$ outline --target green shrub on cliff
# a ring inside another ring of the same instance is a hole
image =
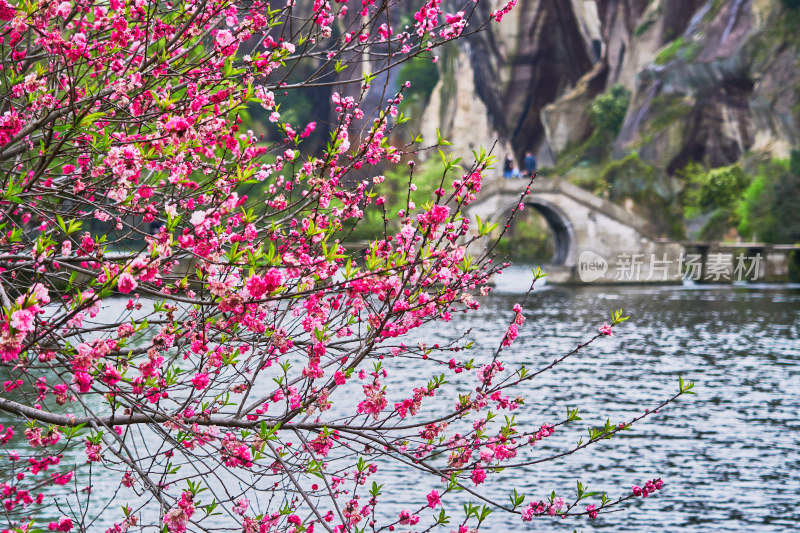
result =
[[[637,152],[632,152],[623,158],[609,162],[599,175],[601,181],[605,183],[609,200],[622,204],[628,199],[633,201],[636,211],[648,220],[650,231],[655,234],[678,238],[683,236],[682,216],[679,207],[677,182],[641,159]]]
[[[689,221],[710,213],[710,217],[701,228],[699,238],[703,240],[720,240],[730,228],[738,225],[741,217],[738,207],[752,179],[738,164],[710,169],[706,169],[698,163],[691,162],[678,173],[684,182],[682,201],[685,220]]]
[[[708,209],[732,208],[740,201],[745,190],[750,183],[751,179],[738,164],[712,169],[706,173],[700,185],[698,199],[700,207]]]
[[[610,148],[613,140],[618,134],[623,124],[631,98],[631,92],[621,84],[613,85],[607,92],[597,96],[592,102],[589,110],[589,114],[593,130],[590,136],[582,142],[570,146],[558,155],[558,160],[553,172],[559,175],[564,175],[579,167],[598,167],[605,164],[610,156]],[[593,192],[597,192],[605,187],[601,180],[587,176],[582,172],[578,172],[582,177],[577,179],[569,178],[573,183]]]
[[[592,103],[590,110],[590,116],[593,126],[598,130],[610,133],[611,137],[616,137],[621,128],[631,100],[631,91],[621,84],[616,84],[610,88],[608,92],[598,95]]]

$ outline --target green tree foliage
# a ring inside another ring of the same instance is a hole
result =
[[[594,127],[599,130],[609,133],[612,137],[616,137],[621,128],[631,100],[631,92],[624,86],[620,84],[616,84],[607,92],[597,96],[592,103],[590,110],[590,118]]]
[[[742,236],[772,243],[793,243],[800,242],[800,188],[800,153],[793,151],[791,160],[774,160],[760,166],[758,173],[746,191],[736,210],[739,220],[738,230]]]
[[[738,231],[743,238],[755,241],[763,238],[764,229],[773,227],[775,223],[771,208],[775,201],[773,188],[765,186],[767,181],[764,173],[760,172],[754,179],[745,192],[742,200],[737,209],[739,220]]]
[[[683,197],[685,219],[695,219],[705,214],[710,216],[700,231],[700,239],[719,239],[731,227],[736,227],[742,238],[770,243],[791,243],[800,242],[800,219],[797,215],[800,210],[800,151],[794,150],[790,160],[772,160],[760,165],[756,176],[750,176],[738,165],[734,165],[707,170],[697,163],[691,163],[679,173],[685,181]]]
[[[430,56],[419,56],[406,61],[400,69],[398,73],[398,79],[403,82],[408,81],[411,83],[410,87],[404,91],[404,101],[402,107],[404,108],[413,103],[419,103],[424,105],[428,100],[439,80],[439,73],[436,65]]]
[[[698,162],[693,160],[688,162],[684,168],[677,171],[677,176],[683,181],[683,188],[681,198],[685,219],[690,220],[696,218],[702,214],[702,210],[699,204],[700,188],[706,173],[706,169]]]
[[[796,149],[792,149],[790,157],[790,165],[789,170],[795,175],[800,176],[800,150]],[[796,1],[800,2],[800,0]]]
[[[698,198],[699,206],[706,209],[721,208],[732,208],[739,202],[751,179],[738,164],[712,169],[705,174],[700,185]]]
[[[684,181],[684,188],[682,196],[684,215],[687,220],[695,219],[710,212],[710,216],[701,229],[699,237],[703,240],[714,240],[721,239],[729,228],[737,225],[740,220],[740,215],[737,207],[741,202],[746,190],[753,179],[737,164],[707,170],[697,162],[691,162],[678,174]]]
[[[356,225],[348,237],[347,241],[360,241],[378,238],[384,234],[384,230],[395,231],[399,228],[397,213],[401,210],[408,210],[408,201],[413,202],[417,206],[422,206],[433,200],[434,191],[442,185],[445,174],[441,162],[434,158],[414,167],[413,174],[413,185],[410,181],[410,172],[407,167],[393,167],[387,171],[384,177],[385,181],[381,188],[384,199],[382,207],[373,203],[364,209],[364,220]]]

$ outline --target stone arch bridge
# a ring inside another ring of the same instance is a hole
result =
[[[529,208],[534,208],[544,217],[554,236],[555,250],[551,264],[546,266],[549,282],[562,283],[594,282],[605,283],[677,282],[681,281],[680,264],[682,246],[677,243],[655,238],[645,233],[646,221],[616,205],[558,178],[536,178],[527,195],[521,197],[528,184],[528,179],[508,179],[496,178],[486,181],[478,198],[465,209],[464,213],[471,221],[471,231],[477,232],[476,215],[484,222],[503,224],[512,209],[521,201]],[[485,246],[486,242],[479,241],[471,246]],[[472,253],[481,251],[473,248]]]

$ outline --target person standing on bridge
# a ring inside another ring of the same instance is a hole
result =
[[[513,173],[514,167],[514,162],[513,158],[511,154],[507,154],[504,161],[503,168],[503,175],[505,179],[511,178]]]
[[[524,159],[525,173],[526,176],[532,176],[536,172],[537,168],[537,162],[535,156],[529,151],[527,151]]]

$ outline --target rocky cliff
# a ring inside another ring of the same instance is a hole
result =
[[[522,0],[504,21],[463,41],[456,52],[442,55],[440,81],[427,105],[424,136],[435,138],[434,126],[465,152],[479,145],[491,146],[497,141],[496,153],[513,152],[519,162],[527,149],[537,154],[541,165],[554,165],[562,154],[591,137],[593,129],[588,110],[593,99],[616,84],[624,84],[633,94],[622,127],[608,148],[616,159],[636,150],[642,161],[669,175],[693,160],[713,167],[732,163],[747,153],[758,152],[786,158],[791,148],[800,145],[800,107],[797,96],[800,89],[800,8],[791,0]]]

